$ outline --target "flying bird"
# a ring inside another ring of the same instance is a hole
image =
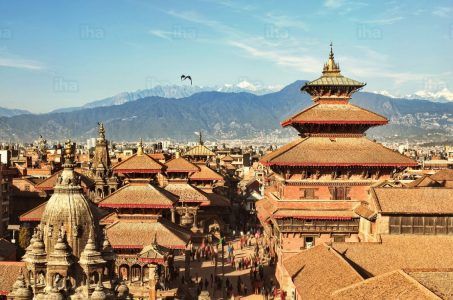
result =
[[[181,74],[181,81],[188,79],[190,80],[191,86],[192,84],[192,79],[190,75],[187,75],[187,76],[183,74],[182,76]]]

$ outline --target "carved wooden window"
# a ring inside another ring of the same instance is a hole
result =
[[[329,187],[329,190],[331,194],[331,200],[349,200],[351,199],[348,195],[350,191],[350,187]]]
[[[413,217],[413,233],[416,234],[424,234],[424,222],[423,217],[417,216],[419,217]]]
[[[334,242],[345,242],[345,237],[347,236],[341,235],[335,235],[333,236]]]
[[[314,188],[301,188],[300,191],[300,199],[317,199],[317,196],[316,198],[315,193],[316,189]]]
[[[389,228],[390,234],[400,234],[401,232],[401,217],[397,216],[391,216],[389,222]]]

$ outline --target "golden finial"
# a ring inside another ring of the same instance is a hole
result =
[[[323,73],[324,75],[337,76],[341,73],[340,72],[339,65],[335,62],[334,57],[333,48],[333,44],[331,41],[330,46],[330,51],[329,58],[327,62],[324,66]]]
[[[144,151],[143,150],[143,142],[142,138],[140,138],[140,142],[138,144],[137,155],[143,155]]]

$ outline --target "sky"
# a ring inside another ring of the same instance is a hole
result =
[[[147,88],[162,84],[188,84],[180,81],[180,74],[191,74],[195,85],[208,86],[236,83],[245,80],[267,86],[287,85],[297,80],[311,80],[319,77],[329,52],[329,43],[333,43],[335,57],[344,75],[367,83],[365,90],[387,92],[393,95],[404,95],[422,91],[453,90],[453,1],[372,1],[358,0],[292,1],[262,0],[235,1],[231,0],[151,1],[126,0],[104,1],[14,1],[0,0],[0,107],[25,109],[40,113],[63,107],[76,106],[123,92]]]

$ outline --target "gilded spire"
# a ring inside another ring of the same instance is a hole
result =
[[[137,154],[138,155],[142,155],[144,154],[143,147],[143,143],[142,138],[140,138],[140,142],[138,143]]]
[[[339,65],[335,62],[334,58],[333,45],[331,41],[330,46],[330,52],[328,61],[325,64],[323,70],[323,75],[332,76],[339,76],[340,74],[340,70]]]

